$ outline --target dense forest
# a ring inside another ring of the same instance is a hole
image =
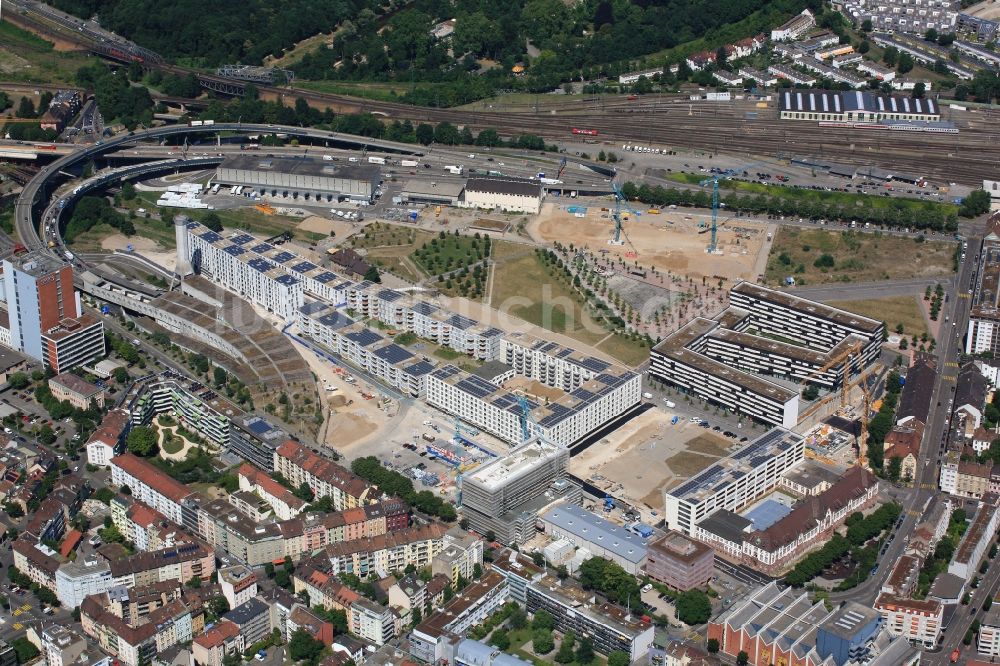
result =
[[[330,31],[343,20],[377,5],[373,0],[287,0],[277,3],[260,0],[218,0],[205,4],[199,0],[175,0],[168,2],[153,0],[50,0],[55,7],[84,18],[98,16],[102,26],[124,36],[171,59],[181,59],[195,65],[213,66],[225,63],[260,63],[265,56],[281,53],[283,49],[309,36]]]
[[[53,0],[54,5],[83,17],[98,15],[103,25],[178,62],[207,67],[227,62],[260,63],[309,36],[336,31],[332,44],[319,44],[291,67],[299,78],[312,80],[379,81],[410,84],[404,100],[426,105],[449,106],[485,97],[503,88],[537,92],[550,90],[565,82],[611,75],[641,64],[643,59],[673,47],[702,38],[709,49],[770,28],[808,5],[819,9],[820,0],[582,0],[571,7],[560,0],[515,0],[505,3],[483,0],[391,0],[387,6],[371,0],[291,0],[279,6],[258,0],[216,2],[208,6],[188,0],[165,4],[151,0]],[[454,34],[439,40],[431,31],[438,22],[455,18]],[[514,77],[510,70],[516,63],[528,66],[524,76]]]

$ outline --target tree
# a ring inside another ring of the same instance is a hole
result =
[[[293,633],[288,645],[289,651],[289,655],[293,661],[308,661],[312,662],[316,660],[324,648],[324,644],[308,633],[305,629],[299,628]]]
[[[377,267],[371,264],[368,269],[363,276],[365,280],[375,283],[381,283],[380,273]]]
[[[113,374],[116,382],[120,384],[125,384],[130,380],[130,376],[126,368],[119,367],[115,369]]]
[[[10,387],[16,390],[22,390],[30,385],[30,380],[27,374],[23,372],[16,372],[7,380]]]
[[[815,384],[809,383],[803,391],[802,396],[805,400],[810,401],[816,400],[819,395],[819,388]]]
[[[435,132],[434,127],[426,123],[420,123],[415,130],[415,135],[418,143],[425,145],[430,145],[434,140]]]
[[[814,262],[814,266],[818,268],[833,268],[835,265],[835,260],[833,256],[827,253],[822,253]]]
[[[544,566],[545,562],[544,556],[542,552],[536,550],[532,552],[531,556],[534,564],[539,567]]]
[[[312,501],[314,497],[313,491],[309,485],[305,481],[301,485],[292,492],[298,498],[308,502]]]
[[[873,28],[873,24],[871,19],[866,19],[862,22],[861,29],[864,32],[871,32]]]
[[[963,199],[959,212],[960,216],[971,218],[988,212],[990,208],[990,194],[983,190],[975,190]]]
[[[939,39],[939,35],[936,29],[930,28],[925,32],[924,39],[930,42],[935,42]]]
[[[719,652],[720,646],[718,639],[712,638],[708,640],[706,646],[707,651],[711,654],[715,654]]]
[[[899,480],[901,473],[901,467],[902,459],[898,456],[893,456],[889,458],[889,463],[886,470],[886,477],[891,481],[895,482]]]
[[[594,660],[595,656],[593,645],[590,639],[586,638],[582,638],[578,644],[575,655],[575,659],[578,664],[585,665],[589,664]]]
[[[18,664],[24,664],[31,661],[40,654],[39,650],[25,636],[21,636],[10,641],[11,646],[14,648]]]
[[[916,83],[912,92],[912,98],[919,99],[923,98],[926,92],[926,86],[924,82],[921,81]]]
[[[539,610],[534,615],[532,622],[532,628],[537,631],[551,631],[554,627],[554,617],[548,612],[544,610]]]
[[[21,100],[16,111],[16,116],[20,118],[33,118],[36,116],[36,112],[34,104],[30,97],[24,95]]]
[[[711,603],[707,595],[700,590],[689,590],[678,596],[676,603],[676,607],[678,619],[688,625],[699,625],[707,622],[711,615]]]
[[[741,650],[737,656],[737,662],[738,666],[746,666],[749,662],[749,656],[747,652]]]
[[[223,228],[222,222],[220,216],[214,212],[209,212],[201,219],[201,223],[212,231],[221,232]]]
[[[567,664],[573,661],[575,657],[574,652],[575,635],[573,631],[570,630],[565,633],[560,647],[555,656],[554,659],[557,663]]]
[[[157,440],[157,436],[155,432],[152,428],[144,426],[140,426],[132,429],[129,433],[126,440],[126,444],[128,451],[140,457],[150,457],[155,455],[158,451]]]
[[[507,651],[510,647],[510,639],[507,630],[501,627],[494,631],[490,639],[489,643],[502,651]]]
[[[551,630],[535,630],[533,634],[532,649],[535,654],[542,655],[550,653],[554,648],[554,638]]]
[[[8,516],[12,518],[19,518],[24,516],[24,511],[20,504],[10,501],[4,502],[4,509]]]
[[[609,666],[629,666],[631,663],[631,659],[629,653],[621,650],[616,650],[608,653],[607,664]]]

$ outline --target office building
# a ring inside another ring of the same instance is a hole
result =
[[[48,386],[54,398],[60,401],[66,401],[74,407],[84,410],[89,409],[92,402],[102,409],[104,405],[104,389],[83,379],[76,375],[69,372],[63,372],[48,380]]]
[[[685,591],[706,586],[714,575],[714,553],[711,548],[678,532],[668,531],[665,535],[649,543],[643,570],[649,577],[679,591]]]
[[[593,642],[595,651],[606,655],[614,651],[625,651],[633,662],[645,658],[652,646],[654,630],[652,624],[632,615],[624,608],[596,601],[593,592],[584,590],[569,579],[560,582],[555,576],[548,575],[527,585],[527,610],[532,614],[544,609],[554,617],[556,630],[564,633],[571,630],[578,636],[588,636]]]
[[[3,295],[7,308],[8,326],[3,335],[12,348],[41,362],[58,374],[78,366],[96,361],[105,354],[103,323],[93,315],[83,312],[79,296],[73,285],[73,269],[71,265],[43,251],[11,256],[3,260]]]
[[[691,535],[698,524],[719,510],[738,511],[780,485],[783,474],[794,467],[804,459],[804,440],[801,435],[779,428],[774,428],[727,457],[720,460],[680,485],[665,492],[665,519],[667,528]]]
[[[222,620],[233,623],[239,630],[239,634],[242,641],[247,647],[265,639],[270,635],[271,631],[269,605],[254,596],[224,614]]]
[[[630,574],[637,575],[646,560],[648,540],[638,534],[604,519],[576,504],[562,502],[553,506],[538,516],[545,533],[554,539],[564,539],[578,548],[586,549],[594,556],[604,558],[616,563]]]
[[[1000,353],[1000,295],[1000,213],[994,213],[988,221],[976,276],[976,282],[973,292],[965,350],[967,354],[980,354],[984,352],[991,352],[995,355]]]
[[[231,420],[229,426],[229,434],[228,451],[232,454],[247,461],[268,474],[274,471],[274,453],[281,444],[289,439],[288,434],[259,415],[254,415]]]
[[[534,439],[514,449],[505,456],[496,458],[462,477],[462,514],[469,522],[471,529],[483,534],[494,532],[499,539],[506,530],[500,518],[506,514],[518,512],[522,506],[545,494],[551,483],[563,480],[568,469],[570,454],[567,448],[549,443],[539,439]]]
[[[108,591],[114,584],[110,565],[102,558],[96,555],[92,555],[74,562],[67,562],[62,564],[55,573],[56,594],[62,606],[71,609],[78,608],[86,597],[94,594],[98,594]]]
[[[370,202],[374,200],[381,181],[381,170],[377,165],[334,162],[308,158],[293,158],[247,155],[229,156],[217,169],[214,181],[224,185],[245,187],[248,195],[252,192],[267,199],[299,201],[305,205],[335,203],[344,199],[356,202]]]

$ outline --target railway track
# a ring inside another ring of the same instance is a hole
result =
[[[614,144],[639,143],[679,149],[784,157],[803,156],[883,169],[950,182],[959,181],[974,185],[995,175],[995,168],[1000,159],[1000,111],[981,109],[973,120],[971,115],[958,135],[882,132],[818,126],[814,123],[777,120],[773,109],[756,111],[771,117],[748,120],[744,114],[749,108],[722,107],[717,103],[691,103],[685,95],[660,95],[631,100],[624,99],[549,102],[538,112],[477,111],[429,108],[289,87],[258,86],[260,92],[286,101],[301,97],[316,107],[327,106],[341,112],[368,112],[394,119],[436,123],[446,122],[476,130],[491,129],[510,136],[531,132],[548,140],[568,140],[573,126],[598,130],[598,140]],[[50,18],[42,22],[20,13],[16,19],[100,53],[108,49]],[[191,74],[192,70],[157,60],[144,62],[144,66],[181,76]],[[204,84],[217,85],[238,83],[215,75],[194,72]]]

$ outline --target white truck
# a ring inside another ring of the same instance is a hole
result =
[[[418,166],[418,162],[414,160],[402,160],[400,164],[404,167],[414,167]]]
[[[464,166],[461,165],[457,166],[451,165],[447,165],[443,168],[453,175],[462,175],[464,172]]]
[[[372,164],[376,164],[383,165],[386,163],[386,159],[384,157],[368,156],[368,163]]]

